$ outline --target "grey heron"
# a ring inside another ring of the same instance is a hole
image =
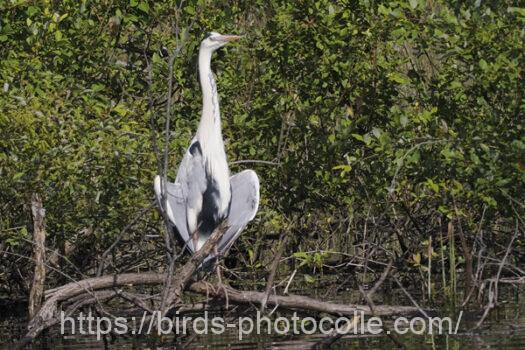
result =
[[[257,212],[259,201],[259,180],[254,170],[245,170],[230,177],[230,173],[223,141],[217,87],[211,67],[211,59],[213,52],[231,42],[242,38],[236,35],[223,35],[211,31],[200,44],[198,62],[200,83],[202,91],[202,112],[198,129],[183,157],[174,183],[168,182],[163,187],[163,178],[157,174],[154,181],[154,188],[160,208],[167,216],[171,228],[179,237],[188,251],[192,254],[201,248],[217,226],[225,220],[228,228],[212,254],[206,258],[204,263],[227,251],[238,237],[248,222],[252,220]]]

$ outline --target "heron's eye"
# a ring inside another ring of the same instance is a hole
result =
[[[211,32],[207,32],[205,35],[205,39],[210,38],[212,34]]]

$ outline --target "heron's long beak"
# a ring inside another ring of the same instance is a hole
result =
[[[238,40],[242,38],[243,38],[243,36],[235,35],[221,35],[220,39],[221,41],[230,42]]]

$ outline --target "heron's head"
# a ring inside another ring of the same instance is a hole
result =
[[[238,40],[243,36],[235,35],[226,35],[220,34],[216,32],[210,32],[206,34],[204,39],[201,43],[200,49],[205,48],[212,51],[212,52],[224,46],[230,42]]]

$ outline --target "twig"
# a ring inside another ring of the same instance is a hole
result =
[[[283,294],[287,295],[288,293],[289,285],[290,287],[291,283],[295,276],[297,272],[297,269],[295,269],[290,277],[284,290]]]
[[[174,12],[175,22],[175,35],[177,43],[175,48],[168,61],[169,68],[168,73],[168,91],[166,112],[164,153],[163,158],[164,163],[162,171],[161,197],[161,205],[167,209],[167,182],[168,162],[170,139],[170,131],[171,110],[173,87],[173,67],[175,60],[180,54],[183,48],[184,40],[181,34],[179,24],[180,20],[180,16],[184,2],[183,0],[176,7]],[[162,302],[162,309],[166,304],[169,290],[168,283],[172,279],[176,258],[170,254],[175,254],[176,246],[176,240],[170,227],[169,219],[166,214],[165,210],[161,210],[163,215],[166,229],[165,241],[166,241],[167,256],[169,264],[168,274],[166,277],[166,282],[164,286],[164,291]],[[195,15],[187,29],[190,30],[194,23],[197,17]],[[181,253],[183,253],[184,248]]]
[[[498,297],[498,285],[501,273],[509,254],[512,249],[512,246],[519,232],[519,227],[518,220],[516,220],[516,227],[515,232],[510,241],[508,245],[504,256],[499,266],[495,279],[490,281],[489,290],[489,299],[488,303],[485,308],[485,310],[482,316],[474,328],[475,329],[479,328],[488,315],[491,310],[497,305]]]
[[[427,140],[429,141],[424,141],[417,144],[410,148],[402,157],[398,163],[393,177],[391,181],[391,183],[387,191],[391,194],[395,191],[396,181],[399,171],[401,168],[406,157],[421,146],[426,145],[434,144],[448,142],[448,140]]]
[[[158,146],[158,142],[155,131],[155,122],[154,103],[154,99],[152,94],[153,78],[153,66],[152,61],[149,60],[149,56],[152,56],[152,54],[148,55],[147,53],[149,50],[151,35],[151,33],[148,33],[148,38],[146,46],[144,50],[143,54],[146,64],[147,75],[146,78],[147,85],[148,105],[148,110],[150,114],[149,123],[150,121],[150,133],[153,151],[155,155],[157,163],[157,173],[162,173],[162,163],[160,159],[160,155]]]
[[[148,207],[141,209],[137,215],[123,228],[113,243],[111,244],[109,248],[105,250],[101,257],[99,266],[97,270],[97,276],[100,276],[103,272],[105,260],[107,256],[118,244],[121,240],[124,235],[130,228],[134,226],[137,221],[149,210],[154,206],[155,202],[154,200]]]
[[[44,218],[45,220],[45,210],[43,207],[42,200],[39,194],[33,193],[31,200],[31,208],[33,220],[33,236],[34,246],[33,253],[35,265],[34,272],[33,281],[30,293],[29,302],[29,317],[32,318],[40,308],[42,300],[46,273],[44,261],[45,261],[45,235],[46,237]]]
[[[467,238],[464,233],[460,217],[460,213],[458,209],[456,203],[454,195],[452,198],[457,219],[458,230],[459,238],[460,236],[460,241],[464,255],[465,261],[465,284],[466,290],[469,290],[472,284],[473,276],[473,269],[472,250],[468,246]]]
[[[392,277],[394,280],[413,304],[418,310],[419,312],[427,318],[429,318],[428,314],[423,310],[415,300],[408,292],[403,286],[398,279],[394,276]]]
[[[230,165],[240,164],[251,163],[257,163],[262,164],[273,165],[277,166],[282,164],[279,162],[268,161],[262,160],[252,160],[248,159],[250,160],[240,160],[231,162]]]
[[[371,298],[384,282],[389,274],[391,270],[393,264],[393,260],[389,260],[389,262],[387,266],[376,283],[374,285],[368,292],[367,294],[367,298]]]
[[[275,275],[282,255],[286,246],[288,234],[289,230],[285,230],[281,235],[280,244],[277,252],[273,259],[271,266],[263,299],[262,299],[260,308],[260,312],[263,313],[266,307],[267,300],[271,290],[273,286]]]

